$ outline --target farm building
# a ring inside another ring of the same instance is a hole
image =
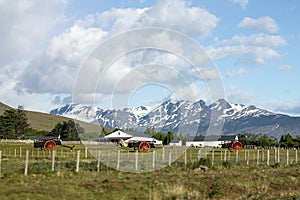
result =
[[[236,135],[230,135],[212,136],[204,136],[200,135],[202,136],[192,136],[188,138],[186,142],[186,146],[202,147],[207,146],[212,147],[216,147],[221,148],[222,146],[223,145],[230,144],[235,141],[238,141],[238,136]]]
[[[162,145],[162,141],[154,139],[143,133],[135,132],[126,132],[119,130],[116,131],[110,134],[105,136],[105,137],[103,138],[108,139],[112,142],[118,142],[122,139],[123,139],[125,143],[133,142],[144,141],[148,142],[152,142],[156,145]]]
[[[183,146],[182,141],[178,139],[174,139],[170,141],[169,146]]]

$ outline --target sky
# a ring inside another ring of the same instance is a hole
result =
[[[296,0],[261,1],[257,0],[159,0],[153,1],[139,0],[104,0],[100,1],[66,0],[51,0],[47,1],[31,0],[0,0],[0,101],[13,107],[23,105],[25,109],[46,112],[69,103],[79,103],[92,104],[102,107],[132,107],[142,105],[156,105],[168,99],[187,100],[193,101],[202,99],[209,104],[219,97],[223,97],[232,103],[256,106],[271,111],[300,117],[300,95],[299,91],[300,65],[299,57],[300,43],[300,1]],[[201,62],[191,63],[195,56],[200,57]],[[187,44],[194,45],[192,49]]]

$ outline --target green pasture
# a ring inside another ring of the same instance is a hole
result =
[[[226,150],[226,162],[224,156],[225,149],[214,149],[214,162],[212,165],[212,151],[202,152],[204,156],[199,159],[199,152],[205,149],[193,148],[186,149],[186,153],[180,154],[182,149],[164,147],[164,157],[167,163],[171,151],[173,157],[179,157],[170,166],[146,173],[132,173],[122,172],[106,166],[104,161],[97,167],[98,162],[93,155],[93,151],[101,152],[103,160],[110,158],[116,160],[119,150],[122,159],[131,158],[136,152],[130,149],[109,149],[90,146],[86,153],[86,148],[82,145],[76,145],[73,150],[57,145],[55,156],[55,170],[51,170],[52,152],[34,149],[32,144],[0,143],[0,150],[2,154],[1,162],[0,199],[280,199],[300,199],[300,165],[295,162],[296,151],[292,149],[288,150],[289,163],[286,163],[287,150],[280,149],[280,162],[275,164],[274,155],[274,150],[270,148],[270,163],[268,167],[266,161],[268,149],[264,149],[264,159],[260,148],[259,153],[259,162],[257,162],[257,149],[249,150],[250,159],[247,165],[248,150],[245,157],[245,150],[238,153],[238,160],[236,164],[236,153]],[[27,149],[29,162],[27,177],[24,174],[26,153]],[[163,148],[155,149],[157,161],[162,159]],[[80,167],[77,173],[75,169],[78,151],[80,151]],[[206,165],[210,168],[205,171],[199,170],[199,165]],[[153,151],[149,153],[139,153],[139,158],[153,154]]]

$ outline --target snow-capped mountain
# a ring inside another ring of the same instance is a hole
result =
[[[155,107],[148,107],[142,106],[134,108],[114,109],[103,109],[91,106],[78,104],[69,104],[63,107],[55,109],[50,112],[52,114],[75,118],[83,121],[96,123],[109,128],[127,128],[144,129],[148,127],[153,127],[164,132],[171,131],[176,133],[205,134],[209,128],[221,126],[222,134],[234,134],[244,132],[258,134],[268,134],[277,138],[284,134],[288,133],[295,135],[300,134],[300,117],[292,117],[285,115],[273,113],[253,106],[247,106],[240,104],[232,104],[223,99],[219,100],[209,105],[201,100],[195,102],[185,101],[173,101],[169,100]]]

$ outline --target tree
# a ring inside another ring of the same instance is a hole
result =
[[[27,122],[28,119],[24,110],[23,111],[23,107],[19,106],[17,110],[16,111],[15,129],[15,133],[18,139],[23,138],[25,134],[29,127],[29,124]]]
[[[56,124],[56,125],[52,131],[51,130],[51,135],[56,136],[60,135],[61,139],[64,140],[79,140],[78,130],[81,131],[83,131],[83,129],[77,124],[72,120],[68,120],[70,121],[65,121],[61,123]],[[79,128],[81,129],[78,129]]]
[[[5,110],[3,114],[3,115],[0,116],[0,137],[5,138],[15,139],[17,138],[19,139],[24,138],[25,133],[29,130],[29,125],[27,121],[28,119],[25,112],[22,107],[19,106],[17,110],[13,109]]]

